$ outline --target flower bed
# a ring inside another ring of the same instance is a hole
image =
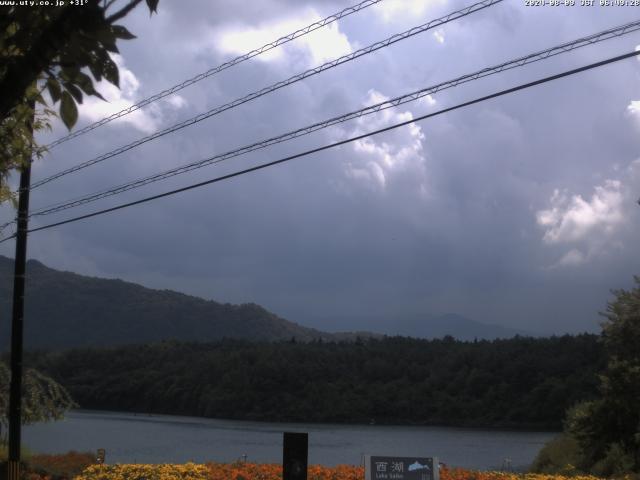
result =
[[[166,464],[158,465],[95,465],[88,468],[74,480],[282,480],[282,466],[278,464],[232,463],[209,463],[205,465],[201,464],[188,463],[179,465]],[[443,469],[440,476],[442,480],[598,480],[596,477],[585,476],[567,477],[557,475],[505,473],[501,472],[483,472],[460,469]],[[364,480],[364,468],[359,466],[351,466],[341,465],[334,467],[326,467],[318,465],[310,465],[308,471],[308,480]]]
[[[210,470],[205,465],[190,463],[184,464],[126,464],[104,465],[93,465],[84,470],[81,475],[76,476],[74,480],[206,480],[210,478]]]

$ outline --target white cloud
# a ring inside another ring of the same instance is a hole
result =
[[[174,108],[179,109],[184,108],[187,104],[187,103],[185,99],[179,95],[172,95],[166,98],[166,102],[173,106]]]
[[[445,41],[444,32],[442,29],[439,29],[435,31],[434,30],[433,35],[438,43],[443,44],[444,44]]]
[[[555,190],[550,199],[550,208],[536,211],[536,223],[544,229],[543,242],[550,246],[569,245],[570,249],[555,263],[549,268],[574,267],[584,264],[596,258],[603,257],[615,251],[621,251],[624,247],[621,235],[630,206],[635,204],[633,197],[636,192],[635,187],[640,176],[640,160],[635,160],[625,170],[626,176],[624,181],[608,179],[602,184],[594,187],[594,192],[588,200],[579,195],[569,196],[565,191]]]
[[[631,101],[627,107],[627,113],[636,121],[639,126],[640,124],[640,100],[634,100],[636,101]]]
[[[412,123],[386,134],[384,138],[378,137],[368,137],[354,142],[352,149],[355,154],[346,164],[346,173],[348,177],[358,181],[364,181],[370,187],[385,189],[389,184],[390,178],[395,175],[409,174],[416,183],[421,194],[425,192],[426,162],[422,142],[425,138],[420,126]],[[388,125],[413,119],[412,113],[408,111],[398,112],[391,108],[381,112],[375,116],[357,119],[355,131],[349,132],[349,136],[360,134],[381,128]],[[388,98],[374,90],[370,90],[367,105],[386,101]]]
[[[616,180],[606,180],[604,185],[596,186],[594,193],[589,201],[583,199],[581,195],[574,195],[569,199],[565,193],[555,190],[550,200],[551,208],[536,212],[537,223],[546,230],[543,239],[548,244],[577,242],[592,234],[612,234],[623,220],[622,208],[623,202],[623,195],[621,191],[621,182]]]
[[[302,27],[319,21],[323,18],[313,9],[309,9],[306,13],[300,16],[258,26],[236,25],[226,27],[214,34],[214,48],[223,53],[235,56],[244,54],[271,42]],[[295,53],[303,53],[309,66],[317,65],[352,52],[352,47],[346,35],[340,31],[338,21],[318,29],[306,35],[256,57],[257,60],[270,62],[288,60],[295,57]]]
[[[315,31],[304,37],[303,43],[312,55],[314,64],[319,64],[350,53],[353,51],[352,47],[346,35],[340,32],[337,22]]]
[[[569,196],[566,191],[555,190],[549,201],[549,208],[537,211],[536,216],[537,224],[544,229],[543,242],[549,246],[569,248],[551,268],[578,266],[597,258],[602,258],[613,253],[623,251],[627,236],[634,223],[640,184],[640,159],[636,159],[624,167],[618,165],[614,170],[620,174],[622,179],[607,179],[601,184],[594,187],[594,192],[588,200],[579,195]]]
[[[629,105],[627,107],[628,112],[634,115],[636,115],[640,114],[640,101],[631,101]]]
[[[144,97],[141,90],[141,83],[133,72],[127,68],[125,61],[120,55],[112,54],[112,58],[119,68],[120,88],[104,80],[95,83],[96,90],[102,94],[106,101],[93,97],[85,96],[83,103],[79,108],[79,115],[90,122],[94,122],[132,106]],[[180,95],[173,95],[142,109],[140,109],[114,120],[114,123],[126,123],[146,134],[152,133],[158,129],[162,120],[164,107],[170,106],[173,110],[183,108],[187,103]]]
[[[429,107],[433,106],[437,103],[436,99],[434,99],[432,95],[431,96],[430,94],[423,97],[420,97],[417,102],[424,105]]]
[[[586,262],[587,258],[582,252],[576,249],[572,249],[568,252],[558,261],[557,266],[578,266]]]
[[[597,248],[589,248],[586,253],[577,248],[572,248],[567,252],[556,262],[543,268],[545,270],[551,271],[559,269],[574,268],[581,266],[587,263],[595,256],[599,253]]]
[[[374,11],[386,22],[393,22],[399,18],[406,17],[412,18],[424,15],[427,10],[435,3],[446,3],[446,0],[386,0],[379,3],[374,7]]]
[[[634,118],[638,125],[640,126],[640,100],[632,100],[627,107],[627,113]],[[635,46],[635,51],[640,51],[640,45]],[[636,60],[640,62],[640,56],[636,56]]]

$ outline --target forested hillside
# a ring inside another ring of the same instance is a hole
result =
[[[253,343],[231,340],[205,344],[171,342],[105,349],[89,349],[30,355],[29,363],[51,375],[69,389],[74,399],[84,408],[277,421],[357,422],[434,424],[528,428],[559,428],[566,409],[581,400],[593,397],[596,390],[596,373],[604,364],[603,352],[595,335],[583,335],[534,339],[530,338],[472,342],[458,342],[449,337],[441,340],[418,340],[399,337],[343,343]]]
[[[529,332],[479,322],[454,314],[390,318],[387,331],[377,333],[358,331],[327,332],[307,327],[281,317],[254,303],[236,305],[208,300],[174,291],[150,289],[141,285],[116,279],[96,278],[53,269],[35,260],[28,260],[27,265],[25,319],[25,343],[28,348],[59,349],[77,347],[99,347],[154,342],[169,340],[206,342],[230,338],[254,341],[277,341],[295,339],[302,342],[320,339],[330,341],[353,340],[358,337],[380,337],[384,334],[395,334],[437,339],[448,334],[460,339],[486,338],[508,338]],[[0,255],[0,318],[10,318],[13,286],[13,260]],[[0,352],[8,350],[10,321],[0,322]],[[321,319],[316,319],[316,325],[325,325]],[[348,316],[343,323],[350,325]]]
[[[27,347],[55,349],[82,346],[101,346],[162,341],[166,339],[209,341],[226,337],[266,341],[296,338],[302,340],[331,337],[331,335],[286,320],[255,304],[236,305],[211,301],[168,290],[156,290],[120,280],[96,278],[51,269],[33,259],[27,262],[27,300],[25,308],[25,343]],[[13,260],[0,256],[0,317],[10,319],[13,275]],[[10,321],[0,322],[0,351],[8,349]]]

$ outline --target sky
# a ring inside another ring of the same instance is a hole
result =
[[[97,277],[116,278],[229,303],[257,303],[291,321],[329,331],[366,329],[390,334],[404,320],[454,313],[476,320],[544,334],[597,332],[612,289],[631,288],[639,271],[640,195],[640,60],[630,59],[467,107],[290,162],[146,204],[31,234],[27,254],[51,267]],[[640,9],[620,6],[527,6],[523,0],[506,1],[314,76],[33,190],[32,210],[233,149],[637,19]],[[81,104],[78,128],[356,3],[347,1],[257,0],[239,5],[235,0],[161,0],[157,16],[140,7],[121,22],[138,38],[120,42],[120,90],[102,81],[97,86],[109,102],[91,98]],[[338,57],[473,3],[454,0],[382,0],[379,4],[195,84],[134,113],[56,147],[33,165],[33,182]],[[634,50],[640,43],[637,32],[443,91],[412,102],[72,210],[31,220],[34,227],[187,185],[358,135],[514,86]],[[51,132],[39,135],[43,144],[67,133],[59,122]],[[0,244],[0,254],[13,256],[13,241]],[[11,220],[13,213],[5,204],[0,220]]]

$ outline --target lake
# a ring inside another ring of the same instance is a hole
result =
[[[235,461],[246,455],[249,462],[280,463],[282,459],[282,432],[309,432],[309,463],[331,466],[339,464],[359,465],[363,454],[419,456],[435,456],[446,465],[480,469],[500,469],[507,458],[515,469],[526,468],[543,445],[556,434],[549,432],[528,432],[470,429],[443,427],[272,423],[208,419],[204,418],[88,411],[71,411],[62,421],[28,426],[23,428],[23,443],[36,453],[63,453],[70,450],[93,451],[99,448],[106,449],[106,463],[172,463],[216,461],[224,462]]]

